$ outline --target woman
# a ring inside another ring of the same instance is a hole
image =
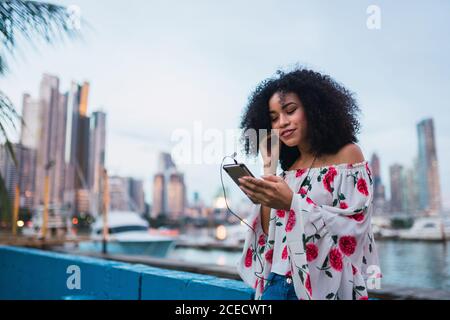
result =
[[[258,204],[254,206],[250,219],[253,229],[248,230],[242,256],[238,264],[238,271],[244,282],[255,289],[255,300],[280,299],[368,299],[367,285],[379,285],[380,273],[376,248],[371,227],[373,183],[369,166],[356,142],[359,125],[357,117],[359,109],[351,93],[328,76],[307,69],[299,69],[288,73],[278,72],[276,77],[263,81],[252,94],[242,119],[241,128],[245,131],[249,129],[266,129],[272,134],[268,137],[279,137],[279,148],[273,150],[279,157],[279,163],[283,171],[280,176],[273,175],[274,171],[273,154],[262,145],[256,147],[263,155],[264,167],[272,171],[270,175],[266,170],[262,179],[247,177],[240,179],[241,189]],[[247,149],[248,153],[255,151],[255,144],[250,144]]]

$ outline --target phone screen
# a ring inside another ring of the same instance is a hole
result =
[[[244,176],[249,176],[254,177],[254,176],[246,166],[245,164],[241,163],[239,164],[228,164],[223,166],[223,168],[229,175],[238,186],[240,185],[239,181],[238,179]],[[253,201],[249,196],[249,199]]]

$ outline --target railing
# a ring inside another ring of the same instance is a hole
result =
[[[166,300],[248,300],[253,298],[253,289],[249,288],[241,281],[220,278],[215,276],[164,269],[138,264],[132,264],[89,257],[79,256],[27,248],[7,246],[0,246],[0,299],[43,299],[47,300],[64,299],[89,299]]]

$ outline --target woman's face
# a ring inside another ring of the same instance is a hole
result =
[[[269,109],[272,129],[278,129],[280,140],[286,145],[290,147],[297,146],[303,144],[306,139],[307,125],[306,116],[304,112],[304,108],[297,94],[293,93],[281,93],[277,92],[269,99]]]

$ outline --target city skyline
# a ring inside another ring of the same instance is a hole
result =
[[[190,130],[194,121],[203,120],[208,127],[222,130],[236,128],[248,95],[258,82],[274,73],[277,68],[288,68],[298,63],[329,74],[355,93],[362,110],[360,144],[367,161],[375,151],[381,158],[381,176],[389,196],[389,164],[398,163],[410,168],[418,152],[416,124],[424,118],[434,118],[437,151],[443,207],[449,209],[450,203],[450,167],[445,165],[450,161],[450,122],[450,112],[444,102],[449,100],[448,79],[450,45],[442,41],[450,22],[443,17],[448,8],[409,2],[381,2],[382,24],[380,30],[367,30],[366,23],[368,3],[354,1],[346,4],[337,4],[321,1],[312,3],[288,1],[278,5],[275,12],[265,4],[258,3],[258,15],[252,15],[256,2],[241,4],[237,12],[232,4],[214,4],[205,2],[194,11],[188,4],[157,5],[153,2],[138,2],[126,5],[115,1],[108,2],[108,11],[101,2],[78,1],[61,1],[61,3],[78,5],[84,18],[94,26],[94,32],[86,28],[85,41],[54,47],[39,45],[39,52],[27,51],[27,61],[12,62],[10,74],[0,80],[0,85],[19,110],[24,90],[36,96],[36,84],[43,72],[54,74],[62,79],[60,88],[68,88],[70,79],[88,80],[91,87],[90,101],[95,108],[104,108],[108,115],[106,164],[113,174],[138,177],[144,180],[147,201],[151,202],[152,178],[157,166],[158,152],[170,152],[170,135],[177,127]],[[216,165],[179,165],[184,174],[189,201],[196,190],[204,200],[210,200],[221,186]],[[114,21],[133,21],[133,33],[127,31]],[[246,199],[237,189],[230,197]],[[285,24],[266,23],[281,18]],[[170,106],[165,104],[170,95]],[[227,155],[236,150],[226,150]]]

